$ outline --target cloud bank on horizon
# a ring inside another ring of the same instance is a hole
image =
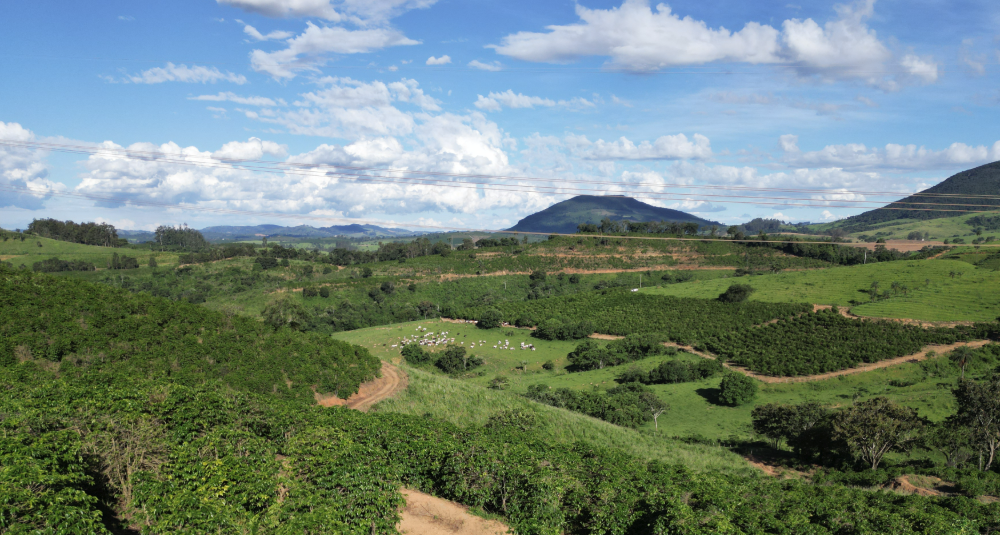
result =
[[[23,226],[34,217],[121,220],[142,228],[183,220],[208,225],[233,220],[211,212],[185,211],[181,207],[258,212],[252,222],[282,222],[275,214],[366,219],[396,226],[434,222],[477,228],[502,226],[575,194],[622,194],[730,223],[777,213],[789,220],[827,221],[869,209],[858,201],[889,201],[868,191],[916,192],[960,170],[1000,159],[1000,136],[992,129],[1000,102],[996,88],[1000,49],[988,22],[1000,19],[1000,5],[973,2],[969,17],[982,23],[951,26],[933,5],[914,9],[867,0],[827,7],[769,7],[730,2],[730,9],[710,9],[692,1],[655,4],[634,0],[599,7],[516,4],[505,7],[440,5],[434,0],[215,0],[190,3],[191,13],[151,7],[124,15],[102,6],[94,17],[113,41],[86,40],[84,29],[54,39],[51,52],[66,55],[73,69],[55,69],[43,59],[16,60],[7,69],[21,81],[0,106],[0,141],[60,143],[160,155],[129,159],[114,151],[72,156],[39,148],[0,144],[0,226]],[[824,190],[798,194],[786,203],[734,204],[721,197],[691,195],[693,186]],[[43,10],[30,7],[0,21],[12,42],[47,23]],[[247,168],[238,161],[282,162],[282,171]],[[182,32],[183,42],[158,40],[158,32]],[[125,49],[138,51],[128,61],[116,60]],[[55,16],[73,19],[77,5]]]

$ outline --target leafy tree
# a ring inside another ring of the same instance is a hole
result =
[[[410,283],[407,287],[408,291],[412,292],[416,292],[417,286],[415,283]]]
[[[273,257],[266,257],[262,256],[256,258],[255,261],[256,264],[261,266],[263,270],[272,269],[278,267],[279,263],[277,259]]]
[[[542,364],[542,368],[547,371],[552,371],[555,367],[555,366],[552,360],[547,360]]]
[[[964,376],[967,365],[975,359],[976,354],[972,349],[967,346],[961,346],[956,348],[948,354],[949,360],[959,366],[961,370],[960,380],[964,380]]]
[[[383,293],[387,295],[392,295],[395,291],[395,284],[390,281],[386,281],[381,284],[380,288]]]
[[[290,266],[290,262],[289,262],[288,258],[282,258],[282,260],[280,262],[280,266],[282,267],[286,267],[286,268]]]
[[[287,297],[280,297],[273,300],[266,305],[262,312],[262,317],[265,323],[276,329],[286,326],[294,330],[305,330],[309,318],[308,314],[302,306],[297,302]]]
[[[569,278],[569,282],[572,284],[577,284],[580,282],[581,278],[582,277],[578,274],[571,274]]]
[[[494,378],[489,382],[488,386],[490,389],[501,390],[506,390],[511,385],[509,380],[506,376],[500,375]]]
[[[847,443],[853,455],[860,460],[868,464],[872,470],[876,469],[886,453],[893,451],[907,452],[916,445],[925,421],[911,408],[895,404],[887,398],[880,396],[859,403],[836,414],[833,420],[834,439],[842,439]]]
[[[155,256],[151,255],[150,255],[148,263],[148,267],[153,268],[159,267],[156,261]]]
[[[304,287],[303,290],[303,297],[307,298],[311,297],[315,297],[320,294],[319,293],[319,292],[316,288],[312,287]]]
[[[953,392],[956,398],[958,406],[956,420],[968,429],[971,434],[974,446],[978,455],[980,470],[989,470],[1000,445],[1000,374],[995,374],[986,381],[962,381]]]
[[[324,287],[320,288],[319,293],[320,297],[324,298],[328,298],[330,296],[330,292],[329,288],[324,286]]]
[[[522,315],[517,318],[514,323],[516,327],[527,328],[534,327],[538,324],[537,320],[533,317],[529,315]]]
[[[733,284],[723,293],[719,295],[719,300],[728,303],[739,303],[747,300],[747,299],[755,290],[752,286],[745,284]]]
[[[401,348],[401,353],[408,363],[418,365],[426,363],[430,361],[431,355],[427,352],[417,343],[408,343]]]
[[[498,311],[494,309],[489,309],[481,314],[477,323],[477,327],[481,329],[493,329],[501,327],[503,318],[502,314]]]
[[[482,359],[467,353],[466,348],[458,345],[449,345],[442,356],[435,361],[435,366],[446,373],[453,374],[467,371],[482,364]]]
[[[733,372],[725,375],[720,384],[720,390],[719,399],[724,403],[734,406],[738,406],[747,404],[753,401],[757,394],[758,387],[756,381],[742,374]]]
[[[435,310],[435,305],[429,301],[425,300],[418,303],[417,306],[418,311],[420,312],[424,319],[426,319],[428,314]]]
[[[373,274],[373,270],[369,267],[364,267],[362,270],[361,274],[362,278],[370,278]]]

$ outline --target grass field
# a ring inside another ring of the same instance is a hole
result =
[[[749,299],[773,302],[807,302],[851,307],[851,311],[859,316],[905,318],[927,321],[991,321],[1000,316],[1000,292],[993,291],[1000,282],[1000,272],[980,268],[958,260],[934,259],[935,260],[889,262],[856,266],[836,267],[827,269],[683,283],[641,290],[650,293],[688,297],[712,298],[719,296],[731,283],[750,284],[756,290]],[[868,290],[874,281],[878,281],[881,290],[888,290],[894,281],[909,287],[909,294],[873,303],[862,290]],[[862,303],[852,307],[851,301]],[[950,272],[956,272],[954,279]]]
[[[832,406],[844,406],[854,401],[881,395],[918,410],[920,415],[937,422],[953,413],[956,407],[950,390],[956,386],[958,371],[943,355],[923,363],[911,363],[820,381],[803,383],[761,384],[758,397],[753,405],[734,407],[719,405],[717,400],[720,377],[695,382],[650,386],[671,407],[659,420],[660,431],[665,435],[683,437],[695,435],[713,439],[736,437],[751,438],[750,416],[753,406],[768,403],[797,403],[815,401]],[[472,352],[484,358],[485,365],[460,378],[451,378],[429,367],[418,369],[421,377],[432,377],[442,385],[453,384],[479,397],[502,393],[485,388],[496,375],[506,375],[511,385],[505,395],[524,393],[530,385],[541,383],[554,388],[596,389],[602,391],[615,386],[614,377],[630,365],[573,373],[565,372],[566,355],[577,342],[554,342],[531,338],[529,330],[509,329],[481,330],[470,324],[455,324],[434,320],[365,329],[335,334],[336,338],[364,346],[383,359],[399,361],[399,349],[390,347],[403,336],[416,333],[417,324],[433,332],[445,331],[468,347],[471,341],[485,339],[491,342],[482,350],[478,344]],[[472,409],[463,407],[451,407],[457,419],[477,422],[489,416],[489,409]],[[421,409],[446,418],[446,402],[420,398],[419,407],[406,410],[419,414]],[[510,341],[511,346],[518,346],[522,342],[535,344],[537,351],[502,351],[491,348],[497,339]],[[672,357],[656,356],[634,363],[647,370]],[[541,363],[551,359],[557,365],[553,371],[542,370]],[[970,370],[970,374],[989,374],[989,366]],[[695,355],[680,353],[677,358],[697,360]],[[528,362],[526,370],[519,370],[522,359]],[[649,423],[643,429],[651,433],[654,424]]]
[[[81,260],[93,263],[99,269],[105,268],[112,257],[114,253],[138,258],[140,265],[146,265],[151,254],[155,256],[158,264],[164,265],[177,264],[178,253],[169,253],[151,252],[147,250],[135,250],[127,248],[113,248],[79,244],[38,237],[30,236],[24,241],[12,239],[5,241],[0,241],[0,260],[9,262],[16,266],[25,265],[30,269],[33,263],[53,257],[57,257],[62,260]]]
[[[657,434],[623,428],[577,413],[533,402],[513,392],[491,390],[401,364],[401,368],[409,375],[409,387],[396,397],[379,403],[374,409],[379,412],[391,412],[416,415],[428,415],[462,426],[485,424],[491,416],[505,410],[522,410],[535,413],[541,433],[558,442],[586,441],[602,447],[619,449],[642,458],[659,460],[673,464],[680,464],[697,471],[704,472],[758,476],[758,472],[739,456],[721,448],[680,442],[669,438],[666,433]]]
[[[954,237],[976,237],[972,233],[974,228],[965,222],[973,216],[993,217],[1000,214],[997,210],[993,212],[970,213],[952,217],[926,220],[900,220],[891,224],[881,225],[874,229],[850,234],[853,238],[862,235],[876,235],[876,233],[887,238],[898,239],[904,239],[911,231],[928,232],[931,240],[941,240]],[[821,232],[841,226],[840,222],[809,225],[812,229]],[[994,236],[1000,238],[1000,231],[986,231],[981,235],[985,237]]]

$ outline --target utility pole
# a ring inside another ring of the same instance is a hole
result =
[[[865,250],[864,257],[863,265],[866,265],[867,253],[867,247],[865,247],[864,252]]]

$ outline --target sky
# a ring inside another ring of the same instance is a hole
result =
[[[730,225],[763,216],[789,221],[831,222],[932,185],[960,171],[1000,159],[1000,3],[983,0],[865,0],[848,3],[786,1],[626,1],[418,0],[111,0],[74,2],[35,0],[0,3],[0,227],[23,228],[35,217],[107,222],[123,229],[151,229],[161,224],[218,225],[279,224],[325,226],[359,221],[409,228],[506,229],[523,217],[576,194],[624,194]]]

